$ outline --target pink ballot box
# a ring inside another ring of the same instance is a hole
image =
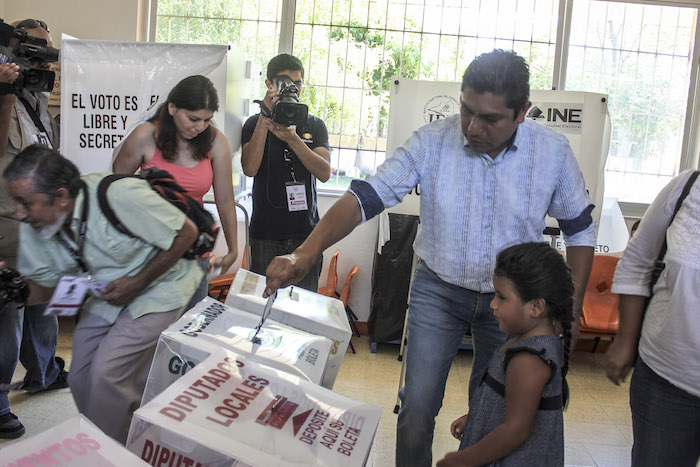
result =
[[[381,409],[343,396],[299,378],[263,365],[229,351],[218,350],[134,413],[126,448],[143,458],[153,455],[155,449],[165,450],[173,456],[183,456],[196,463],[209,466],[237,465],[234,461],[248,465],[265,467],[300,466],[322,466],[345,467],[365,465],[378,425]]]
[[[24,439],[0,448],[0,467],[58,466],[89,467],[99,466],[104,467],[142,466],[147,467],[148,464],[129,451],[125,447],[106,435],[83,416],[79,415],[62,423],[35,436]]]
[[[327,388],[332,388],[352,335],[343,303],[339,300],[325,296],[297,287],[292,286],[283,289],[279,289],[269,317],[286,325],[329,338],[332,342],[331,351],[322,385]],[[227,296],[226,304],[258,315],[263,313],[266,301],[262,296],[266,283],[265,277],[240,268],[235,277]]]
[[[227,306],[211,298],[207,297],[187,312],[167,329],[161,333],[152,363],[142,401],[144,405],[190,369],[210,355],[215,350],[221,348],[231,350],[248,358],[289,373],[317,384],[321,384],[331,347],[331,341],[325,337],[312,334],[283,325],[268,319],[259,332],[260,344],[250,342],[260,321],[259,316]]]

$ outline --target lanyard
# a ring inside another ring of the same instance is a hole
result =
[[[284,163],[286,167],[290,172],[292,179],[296,184],[297,181],[295,174],[294,163],[294,162],[291,156],[291,152],[287,146],[283,150],[283,157]]]
[[[77,249],[72,247],[63,237],[60,231],[56,233],[56,239],[69,253],[83,271],[83,272],[88,273],[88,269],[83,260],[83,254],[87,228],[87,216],[89,204],[87,188],[84,182],[81,179],[80,183],[81,187],[84,191],[84,200],[83,204],[78,238],[76,243],[77,245]]]

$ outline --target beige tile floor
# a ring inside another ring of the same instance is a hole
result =
[[[575,352],[572,359],[569,383],[571,390],[571,401],[564,416],[565,424],[566,464],[572,466],[628,466],[632,439],[631,418],[628,403],[628,385],[616,387],[604,377],[602,354]],[[393,413],[401,367],[401,363],[397,361],[398,345],[380,344],[376,353],[371,353],[369,338],[352,338],[358,354],[348,351],[335,384],[334,391],[382,407],[382,414],[369,464],[378,467],[394,467],[395,431],[397,416]],[[68,388],[49,393],[31,396],[21,392],[10,393],[11,409],[20,419],[27,429],[24,439],[51,427],[77,413]],[[447,452],[457,449],[458,443],[449,433],[449,426],[454,419],[464,413],[467,402],[467,389],[472,359],[471,351],[459,351],[449,375],[443,407],[437,419],[433,451],[434,460],[438,460]],[[72,325],[69,321],[62,321],[57,353],[70,363]],[[22,378],[24,370],[19,367],[14,379]],[[12,441],[0,441],[1,446]]]

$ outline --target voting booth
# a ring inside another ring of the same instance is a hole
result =
[[[218,350],[192,369],[148,403],[134,413],[126,448],[148,462],[167,454],[166,462],[157,465],[177,465],[177,459],[187,459],[190,465],[248,465],[265,467],[306,465],[339,467],[362,466],[366,464],[379,421],[381,409],[343,396],[302,379],[268,367],[231,352]]]
[[[149,465],[116,441],[105,434],[83,416],[79,415],[55,426],[35,436],[25,438],[0,448],[0,467],[33,466],[46,466],[55,465],[77,467],[116,467],[131,466],[136,467]]]
[[[269,318],[289,326],[311,333],[327,337],[332,341],[328,362],[322,384],[325,388],[332,389],[352,335],[351,330],[343,304],[340,300],[315,293],[298,287],[292,286],[278,290]],[[266,278],[241,268],[236,274],[227,296],[226,304],[257,315],[262,315],[267,300],[262,297],[266,284]]]
[[[599,220],[603,204],[604,182],[604,169],[609,149],[611,128],[607,105],[607,94],[571,91],[530,90],[531,106],[525,117],[565,135],[581,169],[592,202],[596,207],[592,214],[595,221]],[[461,83],[424,81],[393,77],[391,89],[391,109],[389,117],[387,140],[387,157],[391,157],[396,149],[404,143],[414,131],[433,121],[451,116],[459,113],[460,105],[459,99]],[[402,203],[387,210],[394,213],[419,215],[419,188],[406,196]],[[557,226],[556,220],[548,218],[548,225]]]

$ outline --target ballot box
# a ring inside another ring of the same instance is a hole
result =
[[[27,437],[8,445],[0,447],[0,467],[53,466],[91,467],[98,466],[104,467],[141,466],[148,467],[147,463],[105,434],[82,415],[78,415],[32,437]]]
[[[126,447],[146,461],[166,451],[168,459],[187,458],[191,465],[223,466],[246,465],[270,467],[297,466],[328,466],[339,467],[362,466],[366,464],[378,425],[381,409],[349,398],[300,378],[269,367],[227,350],[218,349],[154,398],[134,413]]]
[[[292,328],[269,319],[265,321],[257,335],[260,344],[254,344],[251,340],[260,321],[260,316],[228,306],[208,297],[187,312],[176,322],[162,332],[158,342],[142,400],[142,406],[217,349],[222,348],[232,350],[251,359],[317,384],[322,382],[332,344],[328,338]]]
[[[286,325],[331,339],[332,344],[327,366],[322,385],[327,388],[332,388],[352,335],[343,303],[337,299],[321,295],[298,287],[291,286],[279,290],[270,314],[270,318]],[[267,299],[262,297],[265,287],[266,281],[265,277],[240,268],[235,277],[227,296],[226,304],[258,315],[262,315]]]

